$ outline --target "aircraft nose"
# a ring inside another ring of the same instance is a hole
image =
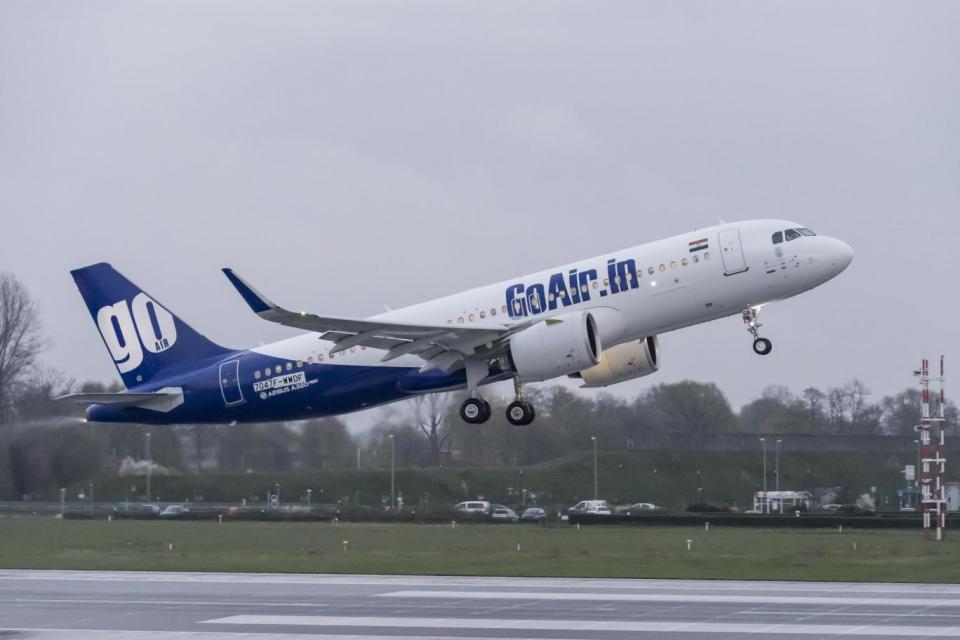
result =
[[[853,250],[851,246],[845,242],[835,238],[830,238],[830,257],[832,265],[836,268],[838,274],[846,269],[853,260]]]

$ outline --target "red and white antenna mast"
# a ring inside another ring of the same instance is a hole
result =
[[[945,429],[944,356],[940,357],[939,377],[930,377],[929,360],[923,358],[921,368],[917,373],[921,389],[921,422],[918,429],[920,438],[921,456],[919,473],[924,534],[928,539],[943,540],[946,525],[947,505],[944,486],[945,468]],[[939,383],[939,404],[935,415],[931,415],[930,406],[930,383]]]

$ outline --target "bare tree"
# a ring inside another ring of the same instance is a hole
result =
[[[0,423],[7,422],[11,417],[11,405],[16,386],[28,372],[45,345],[40,333],[39,316],[37,306],[22,283],[9,273],[0,273]]]
[[[845,395],[842,389],[836,388],[829,388],[827,394],[827,398],[829,417],[829,422],[832,433],[839,434],[843,434],[845,430]]]
[[[803,398],[806,408],[809,413],[809,419],[811,432],[818,433],[823,420],[824,410],[823,408],[827,396],[821,391],[814,387],[809,387],[803,390]]]
[[[441,432],[441,428],[450,402],[451,394],[447,393],[435,393],[414,396],[411,401],[413,405],[415,422],[428,441],[430,449],[430,464],[436,466],[440,464],[440,456],[452,433],[452,429],[449,428]]]
[[[862,422],[869,407],[866,398],[870,393],[866,386],[858,379],[854,378],[844,386],[843,391],[847,400],[850,423],[855,425]]]

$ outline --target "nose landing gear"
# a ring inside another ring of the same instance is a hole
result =
[[[747,327],[747,329],[754,338],[753,345],[754,352],[759,355],[768,355],[772,350],[772,342],[768,339],[760,337],[757,330],[762,326],[758,319],[762,307],[750,307],[742,312],[741,316],[743,321]]]
[[[765,355],[769,354],[772,350],[772,343],[769,339],[763,338],[756,338],[753,343],[753,349],[756,354],[761,355]]]

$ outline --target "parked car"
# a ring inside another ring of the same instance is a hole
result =
[[[159,516],[163,518],[166,517],[177,517],[182,516],[189,512],[188,508],[182,505],[169,505],[160,512]]]
[[[501,522],[516,523],[519,519],[516,513],[511,509],[504,507],[494,509],[491,518],[494,522]]]
[[[466,501],[457,504],[454,509],[458,512],[468,514],[487,515],[491,510],[491,506],[489,502],[485,501]]]
[[[519,518],[524,522],[530,522],[541,523],[546,521],[547,517],[547,513],[543,508],[535,507],[531,507],[524,510]]]
[[[838,504],[824,504],[821,508],[825,511],[836,512],[840,511],[844,505]]]
[[[652,503],[641,502],[629,505],[625,510],[630,513],[647,512],[651,512],[656,511],[660,508]]]
[[[586,500],[581,502],[568,509],[568,513],[578,513],[593,514],[610,515],[610,510],[606,500]]]

